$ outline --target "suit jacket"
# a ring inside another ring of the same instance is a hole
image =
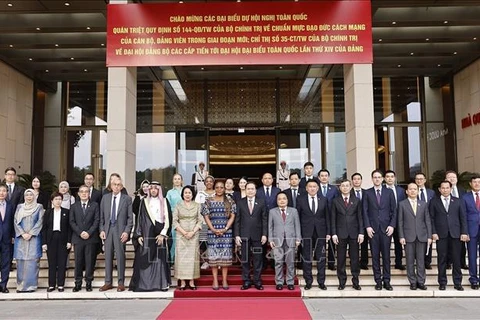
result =
[[[131,197],[120,192],[119,194],[120,196],[118,207],[116,222],[119,232],[123,233],[124,232],[130,235],[133,225],[133,219],[132,202]],[[100,232],[104,231],[107,238],[110,228],[110,224],[112,201],[113,193],[108,193],[102,197],[100,208],[100,223],[99,228]]]
[[[14,213],[13,207],[9,201],[5,200],[5,218],[3,221],[0,214],[0,242],[2,243],[9,244],[15,236],[14,225],[14,217],[15,211]]]
[[[296,241],[300,242],[302,238],[301,233],[301,229],[300,222],[297,210],[292,207],[286,207],[286,219],[284,223],[281,211],[281,209],[277,207],[270,210],[268,217],[268,236],[269,242],[274,242],[277,247],[281,247],[285,239],[288,247],[296,247]]]
[[[437,234],[440,239],[448,238],[450,232],[450,237],[458,239],[460,238],[461,234],[468,234],[467,220],[463,200],[451,196],[449,201],[448,212],[445,210],[444,203],[440,197],[436,197],[429,202],[429,211],[432,221],[432,233]]]
[[[413,242],[418,239],[421,242],[427,242],[427,239],[432,238],[432,231],[431,220],[428,208],[428,204],[425,201],[417,200],[416,206],[417,204],[416,215],[414,212],[409,199],[405,199],[399,203],[398,214],[398,230],[399,238],[405,238],[406,242]]]
[[[366,189],[362,188],[361,189],[361,193],[360,194],[362,202],[363,200],[363,199]],[[357,197],[355,190],[352,187],[350,194],[353,197]]]
[[[425,189],[427,201],[425,202],[430,202],[435,196],[435,192],[431,189],[427,188],[423,188]],[[419,189],[419,194],[417,198],[419,201],[420,199],[420,187]]]
[[[9,201],[13,208],[14,214],[16,211],[16,209],[19,203],[24,203],[24,196],[25,188],[15,183],[12,195],[11,196]]]
[[[277,202],[276,198],[277,194],[281,191],[280,189],[272,185],[270,188],[270,196],[268,199],[266,196],[264,186],[258,188],[256,194],[256,198],[263,199],[265,200],[266,207],[267,213],[268,213],[270,209],[277,207]]]
[[[468,228],[468,232],[470,237],[477,237],[479,228],[479,223],[480,211],[476,208],[475,204],[475,200],[472,192],[467,192],[462,197],[464,201],[465,205],[467,220]]]
[[[332,235],[337,235],[339,239],[346,239],[349,237],[352,239],[356,239],[359,234],[364,234],[364,229],[362,211],[362,202],[355,196],[350,196],[348,202],[348,206],[345,206],[345,201],[342,195],[332,200],[331,209],[331,231]]]
[[[306,189],[306,183],[307,185],[306,177],[302,177],[300,180],[299,184],[299,188],[302,189]],[[317,177],[313,177],[313,181],[314,179],[318,184],[319,186],[320,184],[320,182],[318,178]]]
[[[250,239],[260,241],[262,236],[268,236],[268,220],[265,201],[261,198],[255,197],[255,199],[252,214],[250,214],[248,204],[248,198],[244,197],[238,202],[236,206],[237,211],[234,224],[234,234],[244,239]]]
[[[292,188],[289,188],[282,191],[286,193],[288,202],[287,206],[294,207],[295,207],[293,204],[293,195]],[[298,197],[306,193],[305,190],[299,187],[297,187],[297,200],[298,198]]]
[[[328,207],[327,198],[323,197],[317,196],[317,206],[315,212],[311,212],[309,201],[310,203],[310,196],[306,193],[297,199],[297,212],[298,210],[301,226],[301,231],[303,238],[311,238],[316,230],[317,236],[324,239],[326,235],[330,235],[330,215],[328,211]]]
[[[392,190],[389,189],[383,186],[381,192],[380,204],[377,203],[375,187],[366,190],[363,199],[363,210],[364,224],[365,228],[372,227],[375,232],[385,232],[388,226],[396,227],[397,223],[397,214],[395,198]]]
[[[70,221],[70,226],[72,230],[72,238],[71,240],[73,244],[79,244],[83,243],[86,244],[97,243],[100,241],[99,236],[99,231],[100,213],[98,204],[95,202],[88,201],[84,215],[81,200],[73,204],[70,209],[69,219]],[[90,235],[89,239],[85,240],[80,237],[80,234],[85,231]]]
[[[40,189],[37,199],[37,203],[42,204],[43,208],[45,209],[45,211],[51,207],[50,194],[45,191],[41,190]]]
[[[328,205],[331,206],[332,200],[339,196],[340,193],[337,187],[337,186],[329,184],[328,183],[326,188],[327,190],[325,197],[327,198]],[[318,192],[320,196],[323,196],[323,192],[322,188],[323,188],[320,184],[319,186],[319,190]]]
[[[54,222],[54,210],[55,209],[51,208],[46,211],[44,217],[43,223],[42,236],[42,244],[50,245],[51,239],[52,241]],[[66,208],[61,208],[60,221],[60,235],[61,239],[60,241],[66,245],[67,243],[71,243],[72,235],[72,230],[70,226],[69,214],[69,210],[65,209]]]

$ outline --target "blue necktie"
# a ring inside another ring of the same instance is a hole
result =
[[[111,224],[115,224],[116,222],[116,196],[114,196],[113,201],[113,203],[111,213],[111,217],[110,222]]]
[[[426,201],[425,194],[424,195],[424,190],[423,188],[419,190],[421,191],[420,195],[420,200],[425,201]]]
[[[357,190],[356,192],[356,196],[360,201],[361,199],[360,190]]]
[[[323,188],[323,192],[322,193],[324,197],[325,197],[327,193],[326,188],[326,186],[321,187]]]

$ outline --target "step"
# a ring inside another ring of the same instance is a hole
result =
[[[205,275],[200,278],[195,280],[195,284],[198,286],[211,286],[213,282],[213,276]],[[229,286],[241,286],[243,283],[242,277],[239,275],[229,275],[228,278],[228,282]],[[274,285],[276,284],[274,275],[262,275],[262,283],[265,285]],[[222,278],[219,274],[218,280],[220,285],[222,282]],[[298,284],[298,280],[299,279],[295,278],[295,284]]]
[[[227,297],[230,298],[237,297],[242,298],[265,297],[301,297],[302,293],[300,287],[296,285],[294,290],[288,290],[285,286],[283,290],[276,290],[275,285],[264,285],[264,290],[258,290],[253,287],[247,290],[241,290],[239,286],[230,286],[230,290],[225,290],[221,288],[218,290],[214,290],[210,287],[198,287],[196,291],[190,290],[184,290],[184,291],[177,289],[174,292],[174,298],[223,298]]]

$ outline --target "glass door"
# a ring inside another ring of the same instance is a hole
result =
[[[195,185],[195,172],[199,169],[199,165],[202,161],[205,165],[205,170],[209,171],[208,152],[208,146],[207,139],[208,129],[202,129],[198,130],[192,129],[193,130],[184,129],[177,132],[177,172],[183,175],[184,183],[187,184]]]

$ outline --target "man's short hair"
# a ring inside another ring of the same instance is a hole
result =
[[[458,179],[458,173],[456,171],[452,170],[449,170],[445,172],[445,178],[448,174],[452,173],[455,174],[455,175]]]
[[[359,176],[363,181],[363,177],[362,176],[359,172],[355,172],[355,173],[351,175],[351,179],[352,181],[354,177],[357,176]]]
[[[384,176],[383,172],[379,169],[376,169],[372,171],[371,176],[372,178],[375,173],[379,173],[382,177]]]
[[[440,184],[440,188],[442,185],[443,184],[447,183],[450,187],[451,189],[452,185],[451,182],[447,180],[442,181]]]
[[[303,168],[308,167],[306,166],[310,166],[314,167],[314,164],[312,162],[308,161],[304,163]]]
[[[92,172],[89,172],[85,173],[84,177],[85,177],[89,175],[90,175],[94,178],[95,177],[93,173]]]
[[[8,171],[13,171],[15,174],[16,176],[16,172],[17,173],[15,168],[13,167],[8,167],[6,168],[4,173],[7,174]]]
[[[316,184],[319,188],[319,184],[315,179],[311,179],[307,181],[306,186],[308,186],[308,184],[312,183]]]
[[[390,173],[392,173],[395,177],[396,175],[395,171],[391,170],[387,170],[387,172],[386,170],[384,175],[386,175]]]
[[[318,172],[317,176],[321,176],[319,175],[323,172],[325,172],[329,175],[327,176],[330,176],[330,173],[328,169],[323,168]]]
[[[474,173],[471,177],[470,182],[474,181],[472,180],[480,179],[480,174],[476,173]]]
[[[4,191],[8,191],[8,189],[6,185],[4,184],[0,184],[0,189],[2,189],[2,188],[6,190]]]
[[[290,172],[289,178],[289,180],[292,176],[297,175],[297,176],[300,180],[300,175],[296,172],[292,172],[291,174]]]

